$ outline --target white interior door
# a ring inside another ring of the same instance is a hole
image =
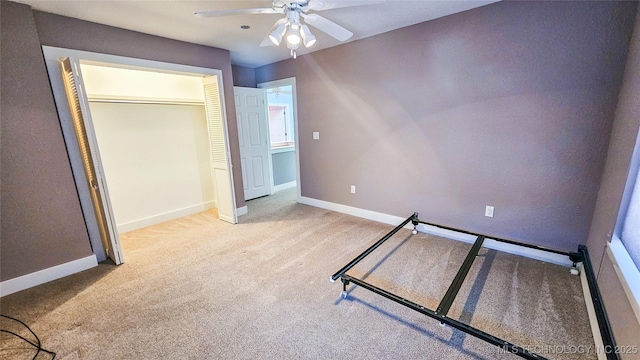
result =
[[[270,195],[271,191],[270,158],[270,149],[267,109],[265,101],[265,93],[263,89],[239,87],[234,87],[237,120],[241,162],[243,178],[245,201],[262,196]]]
[[[228,136],[224,114],[222,106],[220,84],[217,76],[208,76],[203,79],[205,98],[205,106],[210,143],[213,178],[218,200],[218,214],[220,219],[234,224],[237,223],[237,213],[235,205],[235,200],[231,168],[230,153],[228,147]]]
[[[86,179],[91,197],[102,242],[108,256],[117,265],[122,263],[123,259],[119,236],[114,218],[106,181],[91,117],[87,98],[81,75],[79,60],[71,58],[66,58],[60,61],[61,71],[70,111],[86,175]]]

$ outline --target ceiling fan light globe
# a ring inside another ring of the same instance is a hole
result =
[[[301,40],[299,36],[295,35],[292,35],[287,37],[287,42],[293,45],[297,45],[299,44]]]
[[[313,38],[308,40],[303,41],[304,45],[308,48],[312,46],[316,43],[317,40],[314,35]]]
[[[285,33],[286,29],[286,23],[281,23],[274,27],[274,28],[269,34],[269,38],[272,42],[274,45],[279,46]]]
[[[281,38],[279,38],[273,35],[274,34],[269,34],[269,38],[274,45],[279,46],[280,42],[281,42]]]
[[[289,44],[293,45],[297,45],[301,42],[301,38],[299,34],[295,32],[290,31],[287,35],[286,39]]]
[[[311,32],[308,26],[306,25],[302,25],[300,32],[303,40],[303,44],[308,48],[315,44],[317,39],[316,38]]]

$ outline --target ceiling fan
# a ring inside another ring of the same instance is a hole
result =
[[[247,14],[284,14],[284,18],[279,19],[273,26],[263,41],[259,46],[269,46],[274,45],[279,46],[284,38],[293,58],[297,57],[297,51],[301,42],[305,47],[309,47],[316,43],[316,38],[311,32],[307,24],[312,26],[324,32],[342,42],[347,40],[353,36],[352,32],[326,18],[311,12],[343,7],[362,5],[361,2],[334,2],[329,4],[324,1],[312,0],[292,0],[286,1],[274,0],[271,8],[255,8],[220,10],[196,12],[195,15],[199,17],[212,17]]]

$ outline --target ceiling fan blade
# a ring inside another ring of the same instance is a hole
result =
[[[284,9],[264,8],[250,8],[246,9],[239,9],[219,10],[196,12],[194,16],[205,18],[214,17],[235,15],[250,14],[269,14],[284,13]]]
[[[324,32],[340,41],[345,41],[354,36],[352,32],[337,24],[323,17],[316,14],[301,14],[305,20],[306,23]]]
[[[310,0],[306,6],[302,7],[302,11],[306,12],[310,10],[317,11],[333,9],[340,8],[360,6],[373,5],[383,3],[385,3],[385,0],[376,0],[346,1],[340,1],[314,0]]]

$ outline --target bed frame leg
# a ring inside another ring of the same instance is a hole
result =
[[[573,263],[571,268],[570,269],[570,273],[573,275],[579,275],[580,273],[578,268],[577,267],[577,263],[583,261],[583,256],[579,253],[571,253],[570,252],[569,257],[572,262]]]
[[[343,284],[343,289],[340,295],[342,299],[343,298],[347,298],[348,295],[347,288],[350,282],[347,280],[343,278],[341,278],[341,280]]]
[[[578,268],[577,267],[575,261],[570,269],[570,274],[573,275],[579,275],[580,273]]]
[[[415,235],[418,233],[417,228],[417,227],[419,223],[418,213],[416,212],[414,212],[413,216],[411,221],[414,227],[412,231],[412,234]]]

